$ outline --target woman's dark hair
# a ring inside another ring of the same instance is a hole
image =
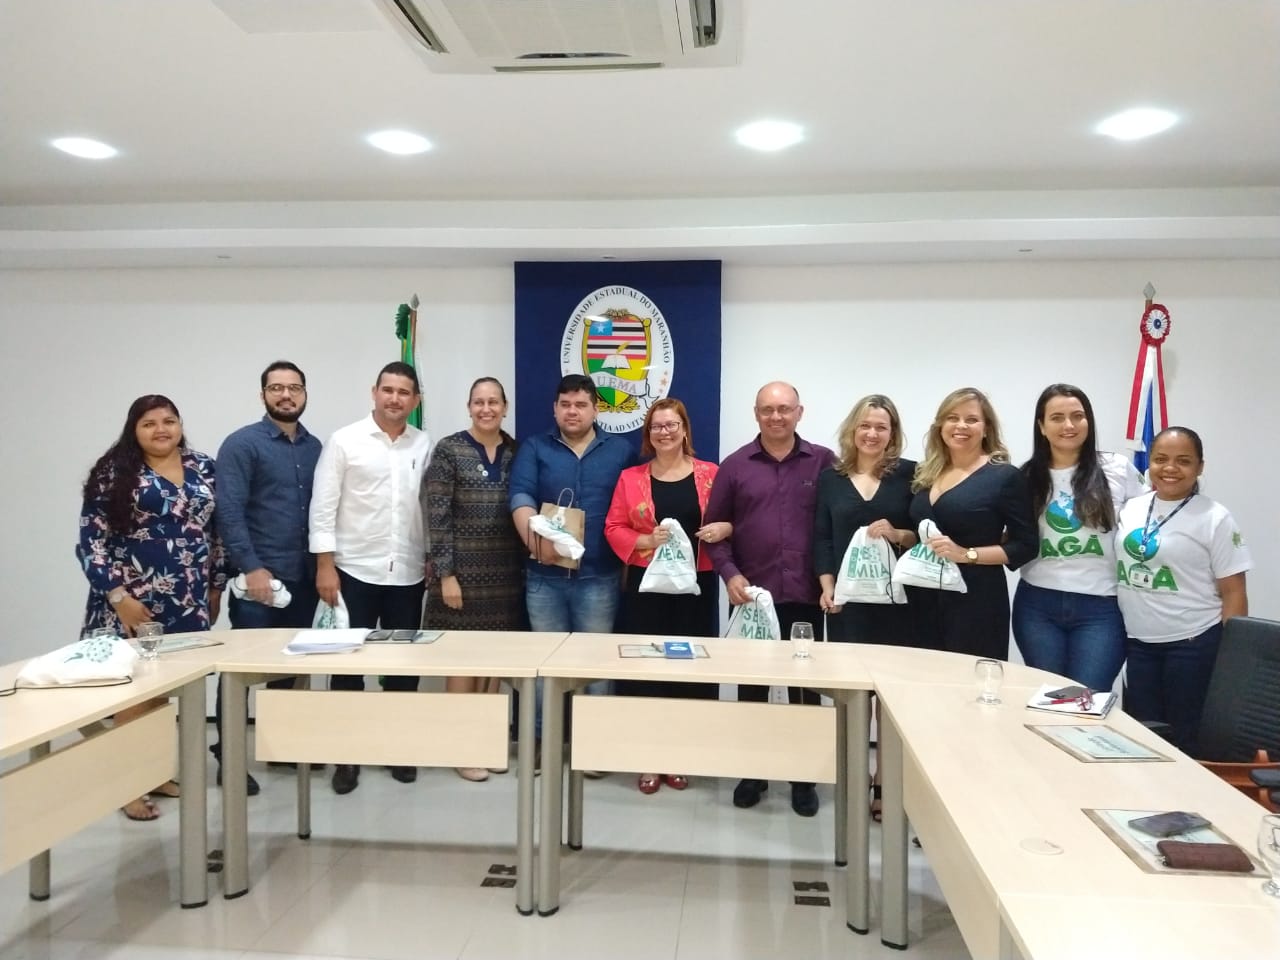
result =
[[[1052,453],[1048,439],[1041,430],[1048,401],[1060,397],[1073,398],[1081,403],[1088,425],[1088,431],[1080,450],[1071,486],[1075,511],[1085,525],[1107,532],[1115,528],[1117,522],[1110,488],[1098,457],[1093,408],[1087,395],[1075,385],[1058,383],[1050,385],[1043,390],[1037,402],[1033,427],[1033,454],[1020,468],[1028,484],[1036,515],[1040,514],[1048,503],[1051,492],[1051,476]]]
[[[469,389],[468,396],[468,404],[474,394],[475,389],[479,386],[486,383],[491,383],[495,385],[499,391],[503,403],[506,404],[508,401],[503,385],[497,378],[490,376],[486,376],[478,378],[474,381]]]
[[[173,401],[162,395],[143,395],[131,404],[119,437],[97,461],[90,471],[84,485],[83,494],[85,505],[97,500],[102,506],[102,512],[110,530],[117,534],[126,534],[132,531],[134,494],[144,463],[144,455],[136,436],[137,423],[151,410],[167,409],[180,419],[181,415]],[[184,435],[179,437],[179,449],[186,450],[186,439]]]

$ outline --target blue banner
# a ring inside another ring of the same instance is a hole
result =
[[[679,399],[687,406],[697,458],[715,462],[719,461],[721,344],[721,261],[597,262],[516,262],[515,270],[516,436],[554,429],[553,408],[559,379],[570,372],[591,376],[600,396],[596,428],[627,437],[638,449],[644,416],[653,402],[667,396]]]

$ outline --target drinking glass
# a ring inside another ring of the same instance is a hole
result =
[[[157,659],[159,647],[163,639],[164,629],[162,624],[154,622],[145,622],[138,625],[135,631],[135,636],[142,651],[142,659],[150,661]]]
[[[991,705],[1001,704],[999,693],[1003,676],[1003,668],[1001,662],[994,659],[983,658],[977,660],[975,666],[975,678],[978,690],[977,701],[982,704]]]
[[[1263,817],[1260,825],[1257,844],[1258,852],[1271,873],[1271,879],[1265,882],[1262,887],[1263,891],[1273,897],[1280,898],[1280,886],[1277,882],[1280,877],[1280,815],[1268,814]]]
[[[808,622],[797,622],[792,625],[790,636],[793,646],[793,659],[807,659],[811,657],[812,646],[814,639],[814,629],[812,624]]]

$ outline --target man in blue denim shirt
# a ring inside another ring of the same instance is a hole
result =
[[[261,397],[266,411],[262,419],[228,435],[218,452],[217,529],[227,551],[233,574],[244,574],[245,596],[229,592],[229,615],[233,629],[309,627],[317,605],[314,560],[308,549],[308,517],[314,475],[322,444],[299,422],[307,404],[305,375],[294,363],[276,360],[261,374]],[[279,581],[292,597],[286,607],[272,606],[272,580]],[[216,706],[218,728],[221,732],[223,703],[219,684]],[[269,682],[268,686],[292,686],[291,677]],[[258,786],[250,775],[249,794],[258,793]],[[210,748],[220,761],[220,742]]]
[[[620,599],[621,562],[604,539],[604,521],[621,471],[639,461],[633,448],[623,439],[595,429],[597,394],[592,380],[583,374],[565,375],[558,385],[554,411],[557,430],[524,437],[513,461],[509,486],[509,500],[516,529],[530,550],[526,579],[526,599],[531,628],[535,631],[612,633]],[[585,511],[584,554],[576,571],[554,566],[557,556],[551,543],[531,535],[528,523],[544,503],[558,503]],[[541,686],[539,682],[537,717],[541,722]],[[599,692],[605,684],[592,684],[587,692]]]

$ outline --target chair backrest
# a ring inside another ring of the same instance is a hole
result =
[[[1267,750],[1270,762],[1280,761],[1280,622],[1247,617],[1229,619],[1225,625],[1201,720],[1197,758],[1206,761],[1251,762],[1259,749]]]

